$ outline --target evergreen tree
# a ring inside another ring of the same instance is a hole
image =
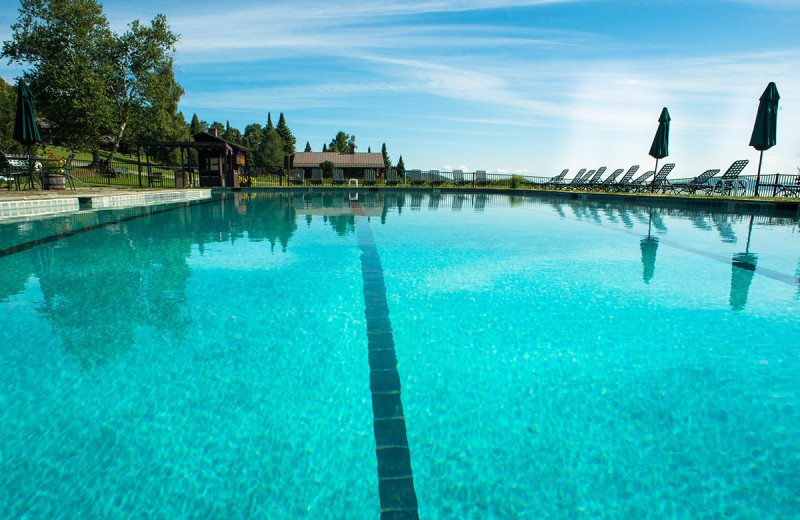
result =
[[[383,157],[384,162],[384,166],[387,170],[391,168],[391,161],[389,156],[387,152],[387,148],[385,143],[383,143],[381,152]]]
[[[328,150],[327,151],[327,147],[324,143],[323,145],[323,149],[322,152],[327,152]]]
[[[194,113],[191,122],[189,126],[189,133],[193,136],[199,133],[204,132],[208,129],[208,124],[204,121],[200,121],[196,113]]]
[[[282,167],[284,163],[283,159],[284,155],[283,144],[278,134],[271,121],[271,114],[268,113],[267,127],[264,129],[261,144],[259,147],[259,151],[264,168],[271,173]]]
[[[307,140],[307,143],[304,151],[307,152],[312,152],[312,150],[309,142]]]
[[[403,160],[402,155],[401,155],[398,160],[396,168],[397,170],[398,176],[404,176],[406,171],[405,168]]]
[[[229,121],[226,121],[226,125],[225,130],[222,134],[221,137],[233,143],[242,144],[242,135],[240,131],[230,125]]]
[[[368,146],[368,152],[366,153],[371,153],[371,147]]]
[[[260,144],[263,139],[263,130],[260,124],[255,123],[246,126],[242,140],[243,145],[251,150],[248,158],[250,164],[257,168],[264,168],[264,163],[263,158],[259,155],[258,150]]]
[[[285,119],[284,114],[280,112],[279,121],[276,130],[283,144],[284,155],[291,155],[295,153],[296,143],[296,139],[287,125]]]

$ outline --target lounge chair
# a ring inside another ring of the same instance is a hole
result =
[[[438,170],[431,170],[429,173],[429,184],[432,186],[440,186],[445,183],[446,179],[444,176],[442,176]]]
[[[776,190],[776,196],[785,197],[796,198],[800,197],[800,175],[795,176],[791,182],[786,184],[779,184]]]
[[[569,171],[569,169],[563,169],[562,172],[546,181],[542,185],[542,187],[555,189],[555,188],[563,183],[563,180]]]
[[[589,170],[586,174],[581,177],[577,177],[566,187],[569,189],[583,189],[586,184],[591,176],[595,174],[596,170]]]
[[[343,170],[340,168],[335,168],[333,171],[332,185],[341,185],[345,183],[345,181],[343,175]]]
[[[394,186],[399,184],[400,182],[398,178],[398,174],[396,168],[389,168],[386,172],[386,186]]]
[[[717,193],[729,195],[732,190],[735,193],[739,190],[745,191],[747,186],[747,180],[737,178],[741,172],[749,162],[749,160],[738,160],[733,163],[725,173],[723,176],[713,182],[713,187],[710,193]]]
[[[323,170],[319,168],[313,168],[312,171],[311,184],[314,185],[322,185],[323,183]]]
[[[587,172],[586,168],[582,168],[569,183],[565,183],[561,187],[568,188],[577,183],[581,182],[583,175]]]
[[[294,168],[292,174],[290,183],[295,184],[304,184],[305,180],[305,170],[302,168]]]
[[[709,194],[714,185],[709,182],[716,174],[720,173],[720,169],[711,169],[684,183],[671,183],[667,182],[665,186],[673,193],[688,193],[693,194],[698,191],[702,191]]]
[[[647,187],[650,192],[653,192],[658,189],[662,189],[665,193],[666,191],[665,183],[667,175],[675,168],[675,163],[668,163],[663,165],[661,169]]]
[[[611,185],[613,184],[616,178],[625,170],[621,168],[616,170],[609,175],[606,179],[599,183],[593,186],[593,189],[600,190],[608,190]]]
[[[627,188],[630,186],[631,180],[640,167],[639,165],[633,165],[620,180],[620,181],[610,186],[610,191],[627,191]]]
[[[645,184],[645,182],[649,177],[654,175],[656,171],[652,170],[646,172],[635,179],[629,183],[625,191],[631,192],[635,192],[640,191]]]
[[[376,183],[376,173],[374,169],[366,169],[364,172],[364,177],[363,181],[364,185],[375,185]]]
[[[453,184],[456,186],[462,186],[468,184],[468,180],[467,182],[464,177],[464,172],[461,170],[453,170]]]
[[[487,179],[486,171],[480,170],[475,171],[475,186],[488,186],[489,182]]]
[[[600,179],[603,174],[607,170],[607,166],[604,166],[599,168],[596,172],[589,180],[587,184],[590,186],[600,184]]]

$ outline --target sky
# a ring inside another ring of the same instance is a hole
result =
[[[652,170],[655,162],[648,154],[663,106],[672,117],[668,161],[678,164],[670,178],[691,178],[710,168],[726,169],[736,159],[751,159],[743,174],[756,174],[760,152],[748,147],[759,99],[770,80],[776,82],[780,94],[777,145],[764,153],[763,173],[796,173],[800,161],[800,0],[568,0],[286,1],[107,1],[102,4],[113,29],[121,33],[132,19],[148,21],[161,12],[181,38],[176,50],[176,78],[186,92],[179,106],[189,121],[195,112],[201,120],[227,122],[240,129],[283,112],[301,151],[307,141],[316,152],[340,130],[355,136],[359,151],[379,151],[384,142],[394,163],[401,154],[407,168],[517,173],[550,177],[564,169],[627,168],[635,163]],[[11,0],[0,5],[0,39],[9,40],[19,4]],[[0,62],[0,76],[10,82],[20,75],[21,67]]]

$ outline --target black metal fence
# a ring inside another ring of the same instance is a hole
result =
[[[557,184],[550,184],[550,177],[497,173],[489,173],[479,170],[473,172],[426,170],[408,170],[404,173],[377,171],[366,185],[386,187],[438,187],[570,190],[686,194],[690,179],[670,179],[665,183],[656,187],[646,182],[635,186],[625,186],[617,183],[571,184],[568,178]],[[129,162],[115,161],[110,164],[93,165],[87,162],[74,161],[71,168],[71,175],[91,186],[172,187],[197,187],[199,182],[199,176],[196,169],[182,169],[177,166],[147,166]],[[239,179],[241,187],[317,186],[342,185],[330,177],[312,180],[311,171],[285,173],[283,169],[251,171]],[[758,196],[800,198],[800,174],[769,174],[760,176]],[[748,197],[756,196],[756,175],[740,176],[732,182],[723,182],[721,178],[713,179],[702,189],[695,189],[690,192],[697,194]],[[364,178],[345,180],[343,185],[365,187]]]

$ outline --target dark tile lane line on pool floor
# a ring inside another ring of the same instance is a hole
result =
[[[414,486],[404,414],[401,399],[401,385],[398,371],[382,266],[375,244],[373,234],[359,202],[352,202],[356,223],[355,223],[358,246],[361,251],[361,265],[364,290],[370,372],[370,384],[373,408],[379,483],[379,495],[381,510],[381,520],[419,520],[418,505]]]
[[[53,242],[71,236],[91,231],[112,225],[145,217],[185,208],[189,206],[205,204],[217,201],[220,199],[210,199],[197,202],[179,203],[175,206],[122,218],[60,233],[19,244],[0,250],[0,258],[24,251],[37,246]]]

